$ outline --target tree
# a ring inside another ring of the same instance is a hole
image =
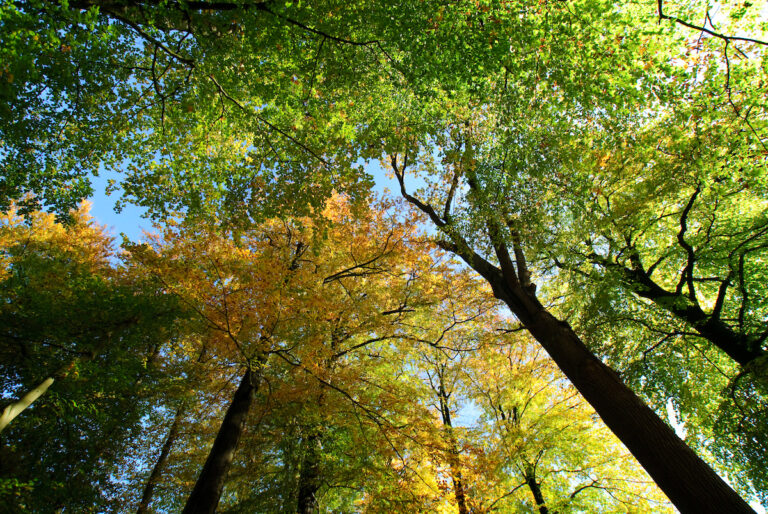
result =
[[[423,3],[381,7],[358,4],[308,6],[263,4],[173,4],[170,9],[139,2],[88,11],[102,33],[130,43],[123,66],[124,78],[99,90],[105,95],[119,89],[127,103],[114,109],[121,114],[136,113],[129,128],[109,132],[122,144],[96,147],[100,155],[134,156],[136,166],[124,186],[128,195],[162,215],[177,207],[192,215],[222,216],[229,223],[252,222],[268,211],[317,204],[335,183],[353,194],[363,189],[348,165],[359,158],[421,150],[421,162],[438,182],[445,179],[442,199],[470,200],[458,210],[431,213],[454,232],[449,235],[465,258],[495,254],[501,267],[496,275],[497,293],[518,306],[516,313],[527,326],[541,313],[540,337],[559,335],[572,342],[571,348],[602,370],[568,330],[549,318],[532,292],[527,267],[515,270],[503,255],[525,250],[534,267],[548,232],[558,232],[552,203],[540,202],[557,172],[572,171],[559,165],[590,145],[596,135],[626,130],[634,119],[640,122],[703,98],[691,82],[725,83],[715,101],[729,104],[748,140],[738,150],[740,163],[754,149],[760,150],[763,115],[759,107],[759,89],[733,90],[731,80],[759,70],[762,50],[760,38],[730,37],[712,27],[704,31],[725,46],[706,68],[696,68],[693,58],[676,67],[668,64],[688,42],[669,26],[690,34],[689,14],[669,4],[639,5],[618,9],[610,2],[583,2],[577,5],[503,4],[465,2],[444,6]],[[13,195],[34,185],[23,160],[30,139],[37,137],[27,124],[43,114],[16,115],[20,132],[3,138],[12,142]],[[70,113],[58,99],[78,90],[47,79],[38,82],[59,94],[27,96],[46,105],[48,113]],[[497,131],[478,146],[460,126],[486,117]],[[41,2],[43,18],[63,28],[82,4],[59,8]],[[9,6],[18,27],[38,24],[37,10]],[[46,54],[19,36],[14,63]],[[746,7],[732,11],[735,27],[757,29]],[[286,80],[277,86],[261,78],[279,76],[285,68],[295,85],[309,83],[309,93]],[[510,214],[534,218],[525,228],[505,226]],[[230,21],[234,10],[254,38],[245,38]],[[291,41],[304,60],[285,59],[284,41]],[[465,253],[471,242],[487,246],[488,252]],[[77,149],[94,147],[90,142],[69,138]],[[477,175],[476,185],[462,181],[470,169]],[[730,59],[728,51],[738,47],[745,59]],[[446,166],[432,166],[435,155],[445,159]],[[81,112],[104,115],[98,107]],[[503,279],[513,285],[503,295]],[[553,266],[539,266],[542,276]],[[626,390],[628,406],[636,402]],[[46,179],[63,175],[46,173]]]
[[[483,482],[491,485],[485,501],[488,509],[525,505],[542,513],[599,508],[602,512],[634,510],[657,512],[663,510],[666,502],[650,485],[651,481],[602,424],[597,423],[595,414],[557,371],[553,364],[534,343],[517,336],[515,345],[488,345],[484,351],[471,358],[481,361],[463,367],[470,394],[482,412],[482,428],[479,437],[484,438],[483,448],[490,464],[484,471]]]
[[[761,253],[765,244],[762,199],[751,191],[760,181],[749,177],[759,163],[748,157],[741,168],[725,177],[719,163],[710,171],[708,162],[691,158],[686,165],[681,158],[693,143],[688,140],[677,141],[675,148],[653,153],[657,173],[638,185],[611,171],[613,157],[603,162],[605,169],[595,166],[591,183],[595,200],[572,210],[586,215],[575,214],[574,231],[563,230],[557,238],[570,248],[555,257],[557,265],[566,269],[559,277],[572,283],[564,291],[579,290],[564,306],[595,348],[608,355],[637,390],[644,391],[651,402],[662,409],[671,398],[682,419],[689,419],[689,438],[716,454],[730,454],[730,476],[749,476],[757,491],[765,489],[760,463],[768,452],[763,435],[744,428],[751,411],[760,412],[766,409],[762,364],[765,346],[760,322],[763,302],[757,281],[762,276]],[[646,147],[640,136],[637,142],[613,153],[631,167],[631,155]],[[745,409],[733,399],[740,388],[751,391],[750,407]],[[698,384],[690,389],[679,378],[687,373],[696,373]],[[665,169],[688,167],[672,177]],[[710,139],[709,148],[717,148],[717,142]],[[638,194],[635,189],[660,193]],[[577,189],[578,178],[567,190]],[[648,302],[631,298],[632,293]]]
[[[167,435],[164,441],[159,455],[145,484],[136,514],[143,514],[148,512],[149,506],[152,501],[155,489],[159,482],[161,475],[167,464],[168,458],[174,444],[179,436],[179,428],[183,418],[184,411],[184,407],[182,406],[177,409]]]
[[[127,173],[120,185],[129,197],[163,215],[182,207],[210,214],[214,204],[234,218],[269,217],[283,201],[296,210],[310,204],[319,209],[334,186],[351,194],[368,188],[357,180],[359,169],[351,165],[366,145],[361,141],[354,142],[353,99],[348,96],[352,80],[360,97],[376,95],[378,80],[359,82],[364,76],[378,77],[382,59],[391,59],[376,34],[389,19],[388,10],[376,2],[348,5],[333,2],[308,4],[260,2],[176,2],[162,6],[153,2],[74,2],[64,5],[44,0],[20,3],[6,2],[2,5],[3,69],[2,90],[4,123],[2,128],[4,177],[0,197],[2,206],[31,192],[23,204],[31,210],[44,201],[62,214],[91,192],[90,178],[104,168]],[[263,203],[266,194],[276,201]]]
[[[598,135],[612,142],[611,129],[626,138],[629,128],[645,124],[648,118],[636,113],[646,109],[664,112],[664,98],[655,104],[637,98],[636,92],[641,89],[663,92],[673,98],[680,93],[646,76],[639,80],[612,80],[614,90],[622,92],[627,98],[613,97],[612,112],[591,108],[573,88],[575,80],[558,81],[558,102],[549,105],[526,92],[537,87],[517,78],[497,75],[497,81],[489,85],[489,91],[496,92],[495,103],[474,103],[475,95],[457,96],[441,104],[456,109],[456,115],[431,120],[435,127],[430,135],[405,137],[392,163],[402,185],[404,180],[403,166],[409,164],[429,180],[430,188],[420,197],[410,195],[410,199],[442,233],[446,248],[456,252],[492,283],[496,282],[497,294],[504,298],[526,327],[540,306],[525,305],[535,291],[529,272],[537,267],[544,276],[554,265],[551,253],[546,252],[547,244],[572,226],[577,230],[591,227],[580,219],[574,223],[558,195],[572,177],[584,173],[586,187],[591,179],[589,166],[582,166],[578,152],[589,148]],[[739,142],[738,158],[744,160],[760,141],[750,136]],[[503,291],[508,284],[518,291],[514,295]],[[551,322],[550,335],[563,330]],[[647,51],[646,42],[640,39],[641,56]],[[578,208],[585,202],[583,196],[573,201]],[[408,189],[402,188],[403,195],[409,197]]]
[[[753,80],[762,73],[759,69],[763,50],[758,44],[716,37],[700,39],[698,32],[683,33],[689,67],[674,69],[675,86],[653,100],[653,120],[642,116],[629,117],[610,131],[596,124],[588,126],[583,138],[572,138],[559,155],[558,169],[542,175],[553,194],[537,196],[538,212],[551,212],[546,221],[554,230],[539,231],[535,259],[554,276],[572,283],[564,289],[556,285],[551,294],[569,296],[559,313],[568,318],[597,353],[604,356],[657,411],[664,412],[671,401],[686,426],[689,440],[703,451],[720,455],[723,470],[746,491],[765,491],[766,436],[751,428],[750,418],[766,409],[762,363],[766,349],[762,323],[764,304],[759,284],[765,268],[761,265],[764,248],[764,134],[766,114]],[[723,17],[717,26],[721,33],[734,34],[747,28],[757,34],[746,11]],[[655,67],[663,53],[643,53],[645,59]],[[734,399],[749,393],[749,404]],[[685,381],[685,376],[697,376],[695,383]]]
[[[325,388],[354,401],[350,393],[334,382],[347,373],[353,381],[354,369],[347,363],[343,372],[334,370],[357,352],[375,343],[396,338],[401,314],[409,312],[409,278],[420,264],[407,238],[411,231],[404,223],[388,219],[386,212],[366,211],[364,207],[355,208],[355,219],[347,202],[340,198],[328,204],[324,220],[273,220],[250,230],[223,234],[196,224],[181,224],[168,227],[161,238],[156,237],[151,245],[131,245],[132,260],[153,275],[198,316],[191,328],[202,340],[204,354],[218,360],[219,369],[246,369],[225,413],[212,448],[184,509],[191,511],[212,511],[218,504],[229,468],[261,382],[272,377],[270,358],[283,361]],[[302,468],[299,503],[310,510],[317,492],[319,476],[310,476],[313,466],[310,448],[318,442],[320,426],[302,422],[307,459]],[[314,400],[322,404],[325,393],[320,390]]]
[[[545,498],[551,510],[567,511],[600,506],[601,510],[623,512],[629,509],[660,510],[666,502],[651,481],[615,439],[597,436],[607,429],[599,424],[595,415],[534,343],[512,332],[514,326],[496,306],[488,290],[466,271],[437,286],[445,299],[414,320],[410,339],[421,344],[402,348],[402,373],[412,382],[428,423],[410,428],[411,438],[404,440],[397,454],[402,461],[398,483],[368,492],[363,505],[373,511],[388,510],[384,498],[403,498],[408,490],[412,496],[404,508],[416,512],[457,512],[465,509],[472,512],[515,511],[535,507],[528,484],[533,484],[536,496]]]
[[[18,399],[3,402],[2,466],[3,500],[11,508],[36,510],[51,505],[67,504],[84,508],[110,505],[109,476],[116,462],[128,452],[127,439],[135,431],[147,407],[146,396],[159,379],[154,373],[154,360],[168,333],[167,323],[177,312],[173,303],[149,283],[117,265],[111,239],[89,216],[87,204],[71,214],[72,225],[66,226],[56,223],[52,214],[35,213],[27,221],[18,216],[15,209],[5,214],[0,225],[0,245],[3,262],[0,289],[2,293],[0,348],[3,356],[0,371],[3,392]]]
[[[507,206],[494,213],[496,193],[477,173],[476,167],[483,157],[474,141],[469,139],[466,149],[452,160],[444,160],[450,166],[448,171],[434,175],[448,177],[440,190],[432,192],[432,198],[424,201],[408,193],[405,183],[406,167],[409,161],[407,150],[402,158],[396,155],[391,158],[392,168],[400,184],[402,195],[437,227],[445,238],[438,244],[460,257],[490,283],[496,297],[503,301],[544,348],[611,429],[624,443],[676,506],[682,509],[708,509],[715,505],[746,512],[752,511],[748,505],[676,436],[672,429],[654,413],[625,385],[613,371],[590,352],[570,326],[554,317],[538,300],[525,257],[525,248],[516,216],[510,216]],[[455,208],[452,204],[459,180],[466,180],[468,207],[475,207],[480,215],[475,218],[484,230],[486,239],[480,244],[491,247],[498,266],[490,262],[473,247],[453,219]],[[457,129],[455,141],[460,148],[465,145]],[[424,160],[428,166],[433,162],[428,152]],[[434,198],[442,199],[443,205],[433,206]]]

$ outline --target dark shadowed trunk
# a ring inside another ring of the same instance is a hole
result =
[[[538,301],[524,255],[522,238],[512,220],[505,228],[489,217],[487,221],[488,233],[500,266],[494,265],[474,250],[470,244],[451,224],[450,207],[451,193],[444,208],[438,210],[406,192],[404,180],[404,168],[399,165],[396,156],[391,156],[391,163],[404,198],[427,215],[447,239],[439,242],[441,247],[459,256],[491,285],[495,297],[504,302],[539,343],[612,431],[624,444],[678,509],[684,513],[754,513],[748,504],[681,440],[667,424],[621,381],[618,375],[591,352],[568,324],[557,319]],[[471,190],[479,194],[480,188],[470,175],[468,181]]]
[[[458,445],[453,430],[452,423],[448,401],[448,396],[445,391],[444,387],[442,374],[439,374],[440,388],[438,392],[440,403],[440,407],[443,424],[448,437],[449,451],[448,456],[455,496],[457,503],[459,514],[468,514],[467,502],[459,458],[459,452]]]
[[[320,486],[320,437],[319,433],[316,429],[304,439],[304,453],[301,465],[299,480],[297,510],[298,514],[311,514],[317,512],[318,508],[317,493]]]
[[[680,511],[686,513],[755,512],[717,474],[684,443],[667,424],[663,421],[624,384],[615,372],[596,357],[579,338],[568,324],[557,319],[544,308],[536,297],[532,287],[523,285],[514,271],[505,247],[499,246],[501,268],[492,265],[473,252],[466,261],[488,280],[496,297],[505,302],[609,427],[625,445]]]
[[[223,489],[226,476],[229,469],[249,411],[253,401],[260,377],[258,372],[254,372],[249,369],[245,372],[238,388],[228,408],[207,459],[183,510],[183,514],[214,514]]]
[[[159,481],[162,472],[167,462],[170,451],[178,436],[180,423],[183,417],[184,407],[179,407],[176,412],[175,416],[158,458],[154,466],[145,486],[142,497],[137,510],[137,514],[145,514],[148,510],[155,488]]]
[[[549,512],[540,486],[540,482],[536,481],[535,471],[534,471],[532,466],[528,465],[525,472],[525,480],[534,498],[539,514],[548,514]]]

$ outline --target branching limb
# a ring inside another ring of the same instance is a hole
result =
[[[233,103],[241,110],[253,116],[259,121],[297,146],[314,158],[327,166],[329,165],[328,161],[319,155],[303,143],[257,114],[248,110],[237,100],[227,93],[212,73],[209,78],[217,89],[220,95]]]
[[[687,257],[686,265],[681,273],[680,279],[676,288],[676,294],[681,294],[683,286],[686,285],[688,290],[688,297],[691,301],[696,302],[696,298],[693,277],[693,272],[696,260],[694,249],[684,238],[688,228],[688,217],[693,206],[701,190],[701,186],[698,184],[695,190],[681,214],[680,221],[680,229],[677,235],[677,240],[680,246],[685,250]]]
[[[194,68],[196,64],[192,59],[182,56],[165,45],[157,39],[143,30],[141,26],[116,12],[105,8],[101,8],[104,12],[128,26],[136,32],[141,38],[150,43],[155,47],[160,49],[171,57],[184,64],[192,68]]]
[[[459,171],[455,169],[453,176],[445,204],[443,212],[443,219],[449,221],[452,204],[453,199],[458,185],[459,179]]]
[[[447,226],[447,221],[439,216],[432,206],[423,202],[407,192],[404,181],[404,177],[408,162],[408,157],[406,152],[402,166],[398,166],[398,160],[397,155],[390,156],[390,163],[400,186],[401,195],[410,203],[415,206],[421,211],[427,215],[430,219],[439,229]]]
[[[740,41],[758,44],[768,46],[768,42],[752,38],[733,36],[728,36],[702,26],[695,25],[674,16],[664,14],[663,9],[663,0],[657,0],[659,20],[666,19],[692,29],[697,30],[725,41]]]

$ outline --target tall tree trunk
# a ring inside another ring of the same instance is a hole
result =
[[[255,373],[248,369],[243,376],[223,419],[222,423],[206,461],[194,487],[186,503],[183,514],[213,514],[217,507],[224,485],[225,479],[232,462],[235,450],[240,439],[247,416],[254,399],[260,378],[259,373]]]
[[[313,429],[312,433],[306,437],[304,447],[304,454],[301,465],[299,480],[297,514],[312,514],[316,512],[318,508],[317,495],[320,485],[320,435],[316,429]]]
[[[539,514],[547,514],[549,513],[539,482],[536,481],[535,473],[532,466],[528,465],[525,474],[525,480],[534,498]]]
[[[451,224],[449,195],[442,216],[430,205],[423,202],[406,191],[404,179],[405,167],[398,165],[397,156],[391,156],[391,163],[404,198],[427,216],[448,240],[437,243],[443,248],[456,254],[488,281],[496,298],[504,302],[547,352],[557,365],[613,432],[624,444],[678,509],[684,513],[754,513],[753,509],[676,435],[670,426],[666,423],[624,384],[616,373],[593,354],[568,324],[557,319],[538,301],[525,258],[521,237],[513,220],[507,221],[514,262],[500,224],[491,217],[487,218],[487,228],[499,265],[495,266],[474,250],[470,244]],[[470,170],[466,178],[470,189],[482,199],[481,189]]]
[[[444,427],[448,438],[449,450],[449,456],[448,456],[455,496],[460,514],[468,514],[467,502],[459,458],[458,444],[454,435],[448,402],[448,398],[444,389],[442,373],[440,375],[440,389],[439,394],[441,414]]]
[[[160,454],[154,466],[145,486],[142,497],[137,510],[137,514],[145,514],[148,510],[156,486],[159,481],[162,472],[166,464],[169,453],[178,436],[179,428],[184,412],[184,407],[180,406],[177,410],[173,421],[161,450]]]
[[[72,359],[42,381],[36,386],[27,392],[17,400],[11,403],[5,407],[0,415],[0,433],[20,414],[35,402],[41,396],[48,390],[55,380],[65,377],[78,361],[78,359]]]
[[[513,272],[510,258],[499,248],[501,269],[492,265],[476,254],[468,255],[467,262],[488,280],[496,297],[505,302],[511,310],[542,346],[583,396],[593,407],[613,433],[620,439],[679,510],[684,513],[754,513],[747,503],[680,439],[670,427],[622,382],[618,375],[591,352],[568,324],[557,319],[538,301],[531,287],[527,287]]]

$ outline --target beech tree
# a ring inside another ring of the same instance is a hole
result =
[[[10,510],[45,510],[52,505],[86,509],[114,507],[108,478],[115,463],[131,452],[128,443],[149,406],[155,385],[162,381],[155,366],[157,356],[172,331],[172,321],[180,313],[173,302],[153,286],[116,263],[110,236],[90,218],[87,204],[71,213],[72,225],[57,224],[52,214],[35,213],[25,221],[14,208],[0,220],[0,248],[2,263],[0,282],[2,331],[0,335],[0,378],[3,392],[0,473],[2,501]]]
[[[471,357],[481,362],[469,362],[462,367],[463,381],[482,413],[481,431],[478,436],[484,439],[483,449],[489,460],[481,475],[481,482],[489,485],[485,495],[487,508],[499,510],[528,508],[542,513],[597,508],[604,512],[629,510],[662,511],[669,508],[662,496],[651,486],[652,482],[602,424],[596,422],[596,417],[536,344],[517,334],[515,345],[487,345],[484,351]]]
[[[728,509],[752,511],[746,503],[679,439],[672,429],[621,381],[618,375],[592,353],[568,324],[560,321],[548,311],[536,296],[536,287],[525,257],[528,252],[519,214],[497,203],[493,183],[482,181],[477,172],[478,161],[483,165],[480,149],[468,136],[467,147],[458,127],[453,142],[462,150],[443,160],[449,170],[436,176],[446,177],[444,182],[431,191],[428,199],[422,199],[408,192],[405,181],[409,155],[407,149],[402,157],[394,154],[391,158],[391,166],[400,184],[402,195],[440,229],[444,238],[438,241],[441,246],[459,256],[491,284],[495,296],[507,304],[512,312],[542,345],[558,365],[611,429],[617,435],[675,504],[683,510],[709,509],[714,505],[728,505]],[[468,191],[463,197],[468,208],[474,207],[482,215],[475,218],[486,236],[477,242],[477,232],[473,231],[468,236],[454,220],[456,193],[461,180]],[[428,167],[434,163],[428,150],[423,160]],[[681,469],[672,472],[678,464]],[[706,482],[706,490],[700,490]]]
[[[617,6],[610,2],[542,3],[519,2],[399,3],[276,2],[232,3],[75,2],[65,5],[36,1],[3,4],[4,100],[2,197],[5,202],[35,192],[24,204],[29,210],[42,200],[61,212],[88,191],[88,177],[102,167],[116,169],[126,200],[148,207],[157,219],[175,212],[222,223],[236,231],[274,214],[317,212],[334,187],[360,199],[370,184],[358,160],[384,157],[399,179],[404,196],[441,232],[440,243],[480,273],[537,339],[681,509],[717,508],[717,490],[734,502],[723,510],[746,508],[600,360],[612,345],[595,331],[591,350],[560,317],[580,314],[578,302],[561,310],[544,308],[549,282],[563,270],[596,278],[602,269],[617,283],[652,301],[744,368],[723,374],[750,381],[736,396],[758,391],[763,359],[762,297],[747,277],[762,277],[762,195],[765,163],[765,39],[759,2],[714,8],[658,1]],[[628,218],[608,207],[615,185],[628,192],[620,203],[638,209]],[[416,195],[404,180],[417,169],[433,189]],[[731,217],[728,197],[751,207],[742,221]],[[742,462],[758,463],[765,446],[758,443],[742,454]],[[750,401],[743,421],[760,417]],[[698,210],[705,196],[721,206]],[[637,417],[613,418],[636,408]],[[677,222],[652,211],[673,212]],[[717,149],[712,156],[701,150],[707,144]],[[663,250],[663,241],[672,241],[675,250]],[[634,431],[640,418],[651,425]],[[670,446],[659,445],[655,432]]]
[[[321,414],[328,394],[336,393],[358,405],[344,383],[365,370],[356,370],[350,358],[374,344],[399,337],[400,315],[414,308],[408,303],[410,277],[418,272],[419,254],[407,240],[413,229],[401,223],[386,223],[386,212],[354,210],[340,197],[328,205],[325,220],[273,220],[236,236],[203,229],[197,223],[171,226],[150,245],[131,246],[132,259],[154,276],[198,316],[191,328],[200,338],[207,359],[217,359],[219,370],[238,369],[238,387],[232,396],[211,449],[184,510],[191,512],[213,512],[218,504],[237,447],[262,382],[267,380],[272,394],[276,394],[272,368],[276,359],[295,369],[289,375],[307,375],[311,384],[316,382],[317,391],[300,390],[298,394],[311,395],[313,408],[321,410],[299,420],[305,460],[302,464],[298,490],[299,511],[313,512],[320,483],[318,450],[322,424],[311,420]]]
[[[540,506],[551,511],[577,511],[587,505],[607,511],[633,509],[663,511],[669,505],[650,479],[614,439],[594,435],[602,429],[594,413],[556,370],[540,348],[514,331],[514,324],[497,308],[488,290],[465,272],[462,278],[442,287],[448,292],[440,306],[425,312],[429,316],[417,322],[410,337],[422,344],[404,348],[404,366],[430,423],[417,429],[398,453],[399,481],[378,492],[367,493],[364,505],[375,512],[396,508],[429,512],[512,512],[539,508],[531,495],[548,497]],[[534,478],[533,494],[525,477]],[[592,443],[601,446],[599,451],[588,450]],[[386,503],[395,497],[404,503]],[[469,297],[466,291],[476,291]]]

